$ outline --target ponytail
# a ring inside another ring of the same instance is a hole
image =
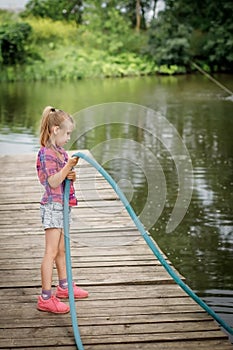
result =
[[[52,129],[54,126],[58,126],[59,126],[59,128],[64,120],[68,120],[72,123],[74,123],[72,117],[67,113],[61,110],[55,109],[54,107],[48,106],[43,110],[42,117],[40,129],[40,142],[41,146],[45,147],[49,147],[51,145],[50,138]]]

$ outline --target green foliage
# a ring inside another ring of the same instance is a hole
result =
[[[137,24],[136,12],[136,8],[137,0],[116,0],[115,3],[116,8],[120,11],[123,17],[129,21],[130,21],[130,26],[131,28],[135,28]],[[145,30],[147,29],[147,23],[146,16],[149,12],[153,12],[155,9],[155,5],[156,7],[157,0],[140,0],[139,3],[140,7],[139,11],[140,15],[140,29]],[[111,5],[115,1],[110,1]]]
[[[11,22],[15,20],[15,14],[12,12],[5,10],[0,9],[0,23],[6,23]]]
[[[233,53],[233,24],[232,26],[233,11],[232,0],[225,0],[221,2],[217,0],[208,1],[210,0],[195,1],[191,0],[165,0],[166,8],[164,15],[171,23],[177,22],[181,25],[192,27],[192,32],[191,36],[184,36],[187,40],[190,47],[189,54],[193,60],[197,60],[203,66],[207,66],[211,71],[220,70],[232,70],[233,56],[232,51]]]
[[[130,21],[124,18],[118,10],[114,8],[96,11],[95,12],[93,7],[93,12],[89,11],[85,16],[84,14],[84,19],[86,24],[81,28],[80,32],[85,39],[83,43],[85,46],[88,41],[88,45],[96,49],[100,49],[108,52],[111,54],[118,54],[127,51],[133,51],[135,52],[140,50],[141,42],[141,38],[136,32],[131,29]]]
[[[50,50],[46,45],[46,57],[45,62],[36,61],[33,65],[26,65],[19,67],[9,67],[1,73],[1,81],[9,81],[23,80],[27,81],[38,80],[76,80],[85,78],[114,77],[136,76],[154,74],[158,69],[155,64],[148,60],[133,53],[125,53],[118,55],[110,55],[106,52],[99,50],[91,50],[89,53],[82,49],[78,49],[74,47],[62,46],[55,49],[57,55],[54,55],[54,50]]]
[[[208,58],[207,61],[213,71],[215,66],[219,70],[228,70],[232,69],[233,59],[233,26],[231,23],[231,30],[226,30],[223,26],[213,25],[208,34],[206,38],[206,41],[203,47],[203,55]]]
[[[190,47],[189,40],[191,32],[190,28],[187,26],[176,22],[173,18],[172,22],[166,15],[162,14],[156,19],[152,23],[149,32],[149,36],[147,52],[155,61],[159,66],[164,65],[172,66],[170,65],[187,66],[190,59]]]
[[[0,60],[1,66],[0,80],[78,79],[96,77],[116,77],[152,74],[165,74],[169,75],[183,73],[190,71],[190,61],[196,61],[203,67],[210,71],[223,70],[232,70],[233,53],[233,27],[232,23],[233,9],[230,0],[226,0],[221,4],[216,0],[210,2],[206,0],[194,2],[190,0],[164,0],[166,7],[164,11],[160,12],[158,17],[155,16],[156,0],[30,0],[22,16],[27,17],[27,23],[22,22],[15,14],[0,10]],[[148,13],[152,14],[152,20],[146,21]],[[135,24],[139,25],[143,31],[135,30]],[[136,4],[140,6],[140,11],[136,11]]]
[[[19,63],[24,63],[28,57],[27,47],[32,29],[28,23],[20,22],[22,23],[9,23],[3,24],[0,28],[0,60],[3,65],[13,65]]]
[[[56,21],[63,20],[73,20],[77,23],[82,23],[82,0],[30,0],[26,5],[26,10],[21,14],[23,18],[24,17],[32,16],[44,18],[49,18]]]
[[[167,75],[182,74],[186,73],[186,71],[185,67],[181,66],[173,65],[168,66],[166,65],[160,65],[158,69],[158,73]]]
[[[129,21],[131,29],[136,27],[136,0],[84,0],[30,0],[27,4],[22,16],[26,17],[32,15],[36,17],[49,18],[53,20],[73,20],[80,24],[84,22],[87,14],[90,17],[97,13],[103,17],[110,10],[117,10],[125,20]],[[141,29],[146,29],[147,25],[146,20],[146,14],[153,8],[154,10],[157,0],[140,0],[140,17]]]
[[[40,45],[44,43],[55,46],[59,43],[66,43],[71,42],[77,40],[77,28],[75,23],[73,22],[54,21],[48,18],[43,18],[27,17],[27,21],[32,28],[32,40],[35,44]]]

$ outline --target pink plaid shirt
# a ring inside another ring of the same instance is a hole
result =
[[[48,182],[48,177],[57,173],[64,167],[68,160],[68,155],[65,150],[61,147],[57,147],[55,152],[53,148],[41,147],[38,153],[37,160],[37,165],[36,163],[38,176],[40,182],[45,188],[45,192],[41,200],[41,204],[44,204],[53,202],[57,202],[63,204],[64,181],[56,188],[51,188]],[[77,205],[77,200],[75,196],[75,192],[72,180],[71,180],[69,203],[70,206],[74,206]],[[57,152],[59,152],[61,156],[61,160],[57,155]]]

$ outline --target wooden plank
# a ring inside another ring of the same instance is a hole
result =
[[[207,327],[206,331],[191,331],[184,329],[180,332],[173,330],[166,332],[150,333],[146,332],[133,334],[129,332],[129,327],[121,327],[120,325],[117,327],[115,326],[113,331],[106,326],[86,327],[81,327],[80,331],[84,344],[95,344],[128,343],[134,343],[141,342],[145,338],[147,342],[166,341],[175,341],[200,340],[205,341],[211,339],[224,339],[223,332]],[[20,347],[24,347],[28,344],[34,344],[34,346],[42,346],[55,345],[59,346],[66,345],[73,345],[74,343],[72,331],[72,327],[62,325],[59,327],[43,327],[30,329],[25,328],[23,332],[19,329],[14,329],[14,339],[10,339],[7,330],[0,330],[1,344],[2,347],[12,346]]]
[[[75,268],[79,268],[83,267],[88,268],[95,266],[102,267],[109,267],[114,266],[116,267],[124,265],[122,264],[126,264],[129,266],[134,266],[143,265],[147,266],[152,264],[152,265],[156,264],[151,260],[147,260],[147,256],[143,256],[140,258],[144,260],[126,260],[119,262],[116,257],[112,259],[112,261],[101,260],[91,261],[78,261],[75,259],[72,263],[72,267]],[[19,270],[26,269],[28,270],[38,268],[39,265],[40,267],[41,262],[41,258],[34,258],[33,261],[29,258],[23,259],[16,259],[16,258],[5,262],[4,259],[0,259],[0,266],[2,263],[2,271],[7,270]],[[158,261],[157,264],[159,264]]]
[[[120,299],[127,300],[127,298],[136,299],[145,299],[149,298],[153,299],[158,298],[178,298],[182,297],[188,298],[187,294],[176,284],[168,284],[166,287],[166,294],[164,295],[164,285],[154,285],[152,288],[151,285],[138,285],[136,286],[128,284],[129,285],[97,286],[88,286],[89,293],[91,297],[91,300],[106,300],[106,295],[108,300],[118,300]],[[15,303],[22,302],[35,302],[35,295],[40,294],[40,288],[30,287],[32,288],[21,287],[23,288],[8,288],[0,289],[0,293],[1,303],[8,303],[10,298],[16,298]],[[203,313],[204,315],[209,317],[207,314]]]
[[[125,284],[130,283],[135,285],[140,284],[164,284],[173,283],[169,277],[163,275],[163,274],[156,276],[152,273],[147,273],[142,276],[142,278],[140,274],[135,275],[130,278],[129,273],[113,274],[110,271],[106,274],[98,274],[98,272],[91,274],[87,274],[84,276],[80,275],[79,271],[75,271],[78,269],[73,269],[73,276],[76,281],[77,280],[80,286],[93,285],[110,285]],[[0,284],[1,289],[3,286],[10,287],[18,287],[25,286],[29,287],[34,286],[38,286],[40,283],[40,268],[38,267],[37,273],[35,269],[34,274],[29,273],[25,270],[20,271],[9,273],[5,273]],[[23,271],[25,276],[23,281],[17,278]]]
[[[187,340],[184,345],[180,341],[147,343],[140,342],[131,344],[127,343],[127,344],[123,343],[119,344],[106,344],[96,345],[94,344],[85,346],[85,350],[126,350],[188,350],[186,349],[193,350],[213,350],[217,349],[226,350],[232,350],[232,346],[229,342],[221,340],[209,340],[207,345],[203,341],[197,340]],[[63,345],[62,349],[67,350],[77,350],[77,348],[73,346],[65,346]],[[46,350],[59,349],[54,347],[46,347],[42,349]],[[41,348],[33,347],[34,350],[41,350]]]
[[[99,345],[94,344],[85,346],[85,350],[145,350],[187,350],[185,349],[194,350],[214,350],[218,349],[225,350],[232,350],[232,346],[229,342],[220,340],[209,340],[208,343],[203,343],[203,341],[197,340],[187,340],[184,347],[180,341],[165,342],[137,343],[127,344],[123,343],[119,344],[103,344]],[[61,347],[53,346],[47,346],[42,348],[45,350],[61,350]],[[76,346],[67,346],[63,345],[62,350],[77,350]],[[26,350],[41,350],[41,348],[35,347],[30,347]]]

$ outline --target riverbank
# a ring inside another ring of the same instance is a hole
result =
[[[0,82],[28,81],[41,81],[60,80],[73,81],[88,78],[114,78],[125,77],[148,76],[158,74],[169,75],[185,73],[184,67],[180,67],[173,65],[169,67],[165,65],[160,66],[160,67],[146,57],[140,56],[135,53],[124,53],[117,55],[112,55],[104,51],[95,49],[87,50],[68,45],[59,45],[55,48],[52,42],[51,45],[44,45],[41,49],[41,54],[42,58],[28,64],[2,67],[0,75]]]

